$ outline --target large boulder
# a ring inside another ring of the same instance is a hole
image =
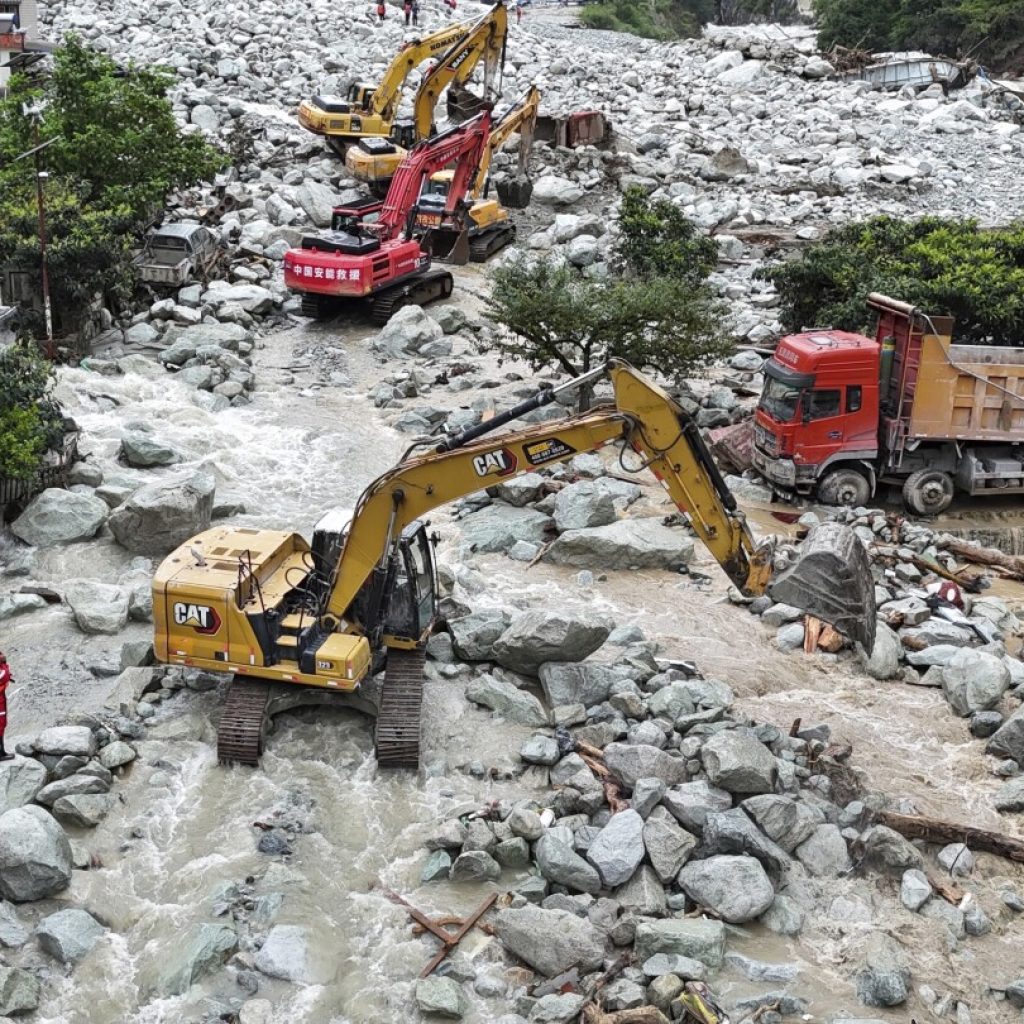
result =
[[[39,791],[46,783],[47,773],[45,767],[36,760],[16,755],[13,761],[0,762],[0,816],[12,809],[31,803]]]
[[[239,940],[234,929],[225,924],[202,923],[192,928],[187,934],[181,935],[168,951],[157,987],[161,996],[183,995],[196,981],[218,969],[237,947]]]
[[[601,966],[604,956],[604,942],[602,936],[587,919],[578,917],[566,911],[546,910],[533,906],[500,911],[496,916],[495,927],[496,934],[507,949],[537,971],[548,977],[553,977],[575,966],[582,972],[595,970]]]
[[[694,548],[693,541],[680,530],[670,528],[653,518],[619,520],[608,525],[584,530],[569,530],[561,534],[552,544],[546,557],[555,564],[595,570],[653,568],[677,570],[692,560]]]
[[[540,665],[539,677],[547,702],[553,707],[581,704],[588,708],[606,701],[616,680],[620,678],[608,665],[591,662],[573,664],[551,662]]]
[[[110,515],[109,525],[117,541],[132,553],[158,557],[164,556],[185,541],[209,527],[214,503],[215,481],[212,475],[203,472],[170,476],[135,491],[129,499]]]
[[[72,868],[72,854],[69,840],[61,827],[51,815],[41,807],[31,805],[10,810],[0,816],[0,896],[15,902],[22,902],[46,898],[63,890],[70,884]]]
[[[798,802],[789,797],[770,794],[764,794],[751,797],[743,801],[742,808],[766,835],[788,853],[792,851],[812,835],[818,825],[824,823],[821,812],[809,805]]]
[[[34,498],[19,517],[11,525],[12,532],[25,543],[38,547],[48,547],[63,543],[85,540],[94,537],[107,520],[109,509],[105,502],[91,494],[68,491],[57,488],[48,488]]]
[[[527,726],[540,726],[548,724],[549,716],[540,701],[533,695],[516,687],[508,682],[490,675],[483,675],[470,682],[465,691],[468,700],[489,708],[511,721]]]
[[[666,884],[676,878],[681,867],[686,863],[698,844],[697,838],[678,824],[665,807],[656,807],[644,825],[642,836],[647,856],[660,881]]]
[[[711,784],[725,791],[736,794],[756,794],[769,793],[773,790],[777,773],[777,765],[773,754],[759,741],[748,734],[736,731],[724,731],[711,736],[701,748],[701,760]]]
[[[698,960],[710,967],[718,967],[723,963],[726,941],[725,925],[720,921],[699,919],[670,918],[658,921],[642,921],[636,926],[635,941],[636,961],[642,964],[657,954],[676,955]]]
[[[597,527],[613,523],[616,519],[616,510],[610,494],[600,490],[593,481],[583,480],[568,485],[556,494],[554,506],[554,516],[556,527],[560,532]]]
[[[338,201],[338,196],[330,187],[314,180],[307,179],[296,189],[293,195],[294,201],[306,214],[317,228],[330,228],[332,221],[333,209]]]
[[[455,651],[462,659],[470,661],[485,661],[492,659],[492,648],[494,643],[508,627],[510,620],[508,613],[502,610],[483,610],[449,621],[449,626]]]
[[[728,923],[739,924],[756,918],[766,911],[773,901],[775,894],[771,883],[760,862],[752,857],[719,855],[687,863],[679,872],[679,884],[691,899],[714,912],[717,916]]]
[[[1012,758],[1024,766],[1024,706],[1017,709],[1000,727],[989,739],[986,745],[986,753],[996,756]]]
[[[838,877],[846,873],[852,865],[845,840],[838,826],[831,824],[822,824],[817,827],[812,835],[795,849],[796,856],[811,875],[822,877]]]
[[[630,879],[643,859],[645,852],[643,838],[644,820],[633,808],[616,813],[593,840],[587,850],[586,859],[597,869],[606,888],[622,885]]]
[[[561,841],[555,834],[547,833],[535,844],[534,855],[543,878],[577,892],[595,893],[601,890],[601,878],[595,868],[580,856],[566,843]]]
[[[428,977],[419,979],[416,983],[415,992],[416,1003],[421,1013],[429,1016],[460,1020],[469,1009],[469,1003],[461,984],[451,977]]]
[[[871,654],[867,655],[863,648],[859,648],[865,672],[873,678],[880,680],[892,679],[900,673],[900,660],[903,649],[897,634],[884,622],[877,622],[875,640]]]
[[[958,651],[941,670],[943,690],[947,700],[958,716],[967,717],[979,711],[989,710],[997,705],[1010,685],[1010,674],[1004,662],[994,655],[966,648]]]
[[[500,665],[513,671],[533,676],[538,675],[540,666],[549,662],[577,662],[583,660],[604,643],[610,632],[610,625],[594,617],[586,619],[557,611],[534,610],[522,613],[514,618],[508,628],[493,645],[493,656]]]
[[[36,753],[54,756],[69,756],[89,758],[97,751],[97,740],[91,729],[86,726],[55,726],[43,730],[34,740],[32,745]]]
[[[64,597],[72,612],[79,629],[86,634],[98,634],[113,635],[121,631],[127,624],[129,616],[129,592],[115,585],[80,579],[67,581],[64,588]]]
[[[55,800],[52,807],[53,814],[62,825],[84,828],[94,828],[106,817],[113,805],[115,797],[108,793],[97,793],[95,794],[74,794],[63,796]]]
[[[125,430],[121,439],[121,454],[128,465],[137,468],[146,468],[170,465],[181,461],[181,455],[174,447],[162,441],[148,429],[134,428]]]
[[[294,925],[275,925],[270,931],[256,958],[255,964],[258,970],[270,977],[306,984],[327,984],[334,976],[336,969],[327,951],[317,942],[315,934],[305,927]]]
[[[727,811],[732,807],[732,798],[729,793],[711,785],[704,780],[674,785],[667,790],[663,798],[663,804],[684,828],[697,834],[703,832],[708,815],[716,812]]]
[[[568,179],[552,175],[540,177],[533,185],[532,201],[542,206],[561,207],[571,205],[580,200],[585,193],[583,187],[577,183]]]
[[[499,553],[508,551],[518,540],[540,545],[544,543],[551,521],[549,517],[531,508],[518,507],[500,502],[496,502],[460,520],[464,541],[479,553]]]
[[[402,307],[390,318],[383,328],[375,347],[383,349],[393,356],[415,354],[421,347],[444,337],[443,327],[419,306],[411,305]]]
[[[36,936],[42,949],[63,963],[73,963],[85,957],[108,929],[86,911],[78,908],[71,908],[59,911],[44,918],[37,927]]]
[[[212,287],[203,293],[202,300],[217,308],[229,304],[240,306],[246,313],[256,316],[261,316],[272,311],[274,304],[273,292],[259,285],[248,283],[238,283],[219,287]]]
[[[612,743],[604,748],[605,763],[608,768],[627,789],[632,790],[640,778],[657,778],[670,786],[680,782],[686,777],[685,760],[649,744]]]
[[[30,1012],[38,1008],[40,996],[40,982],[35,976],[24,970],[0,964],[0,1015],[12,1015]]]

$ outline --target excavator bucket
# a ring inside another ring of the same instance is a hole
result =
[[[421,243],[429,248],[432,258],[452,265],[461,266],[469,262],[470,255],[469,236],[467,229],[457,230],[445,228],[435,228],[430,231],[429,238],[424,238]]]
[[[529,205],[533,189],[533,184],[528,178],[518,177],[513,179],[500,181],[497,184],[498,197],[503,206],[512,209],[525,209]]]
[[[862,543],[850,527],[837,523],[824,523],[811,528],[799,554],[798,560],[775,578],[767,590],[773,600],[794,606],[830,624],[852,639],[860,642],[869,653],[873,650],[876,628],[876,610],[873,579],[867,553]]]

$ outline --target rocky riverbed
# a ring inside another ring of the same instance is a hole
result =
[[[216,137],[239,125],[253,134],[253,156],[233,173],[219,228],[233,259],[227,279],[160,299],[104,336],[98,355],[61,372],[57,394],[81,429],[85,456],[68,492],[45,492],[1,537],[0,628],[16,677],[10,706],[19,759],[0,768],[0,1013],[48,1024],[370,1022],[443,1016],[506,1024],[574,1020],[597,975],[631,953],[606,987],[606,1009],[667,1013],[685,981],[705,978],[734,1019],[1019,1021],[1022,868],[980,851],[909,843],[873,822],[876,810],[922,813],[1022,837],[1020,595],[1013,586],[942,602],[927,563],[947,567],[940,532],[858,509],[849,518],[874,555],[882,641],[870,662],[848,646],[804,654],[805,624],[785,606],[742,605],[653,481],[606,451],[474,496],[434,515],[449,629],[430,641],[422,775],[377,773],[367,721],[350,711],[305,709],[280,716],[260,772],[217,767],[213,743],[223,680],[151,666],[149,577],[165,552],[212,521],[308,531],[327,508],[345,507],[423,431],[464,428],[535,389],[536,375],[481,353],[486,269],[458,268],[456,298],[427,312],[404,310],[381,332],[355,321],[309,325],[281,284],[280,256],[352,183],[291,118],[297,99],[356,70],[375,76],[401,36],[397,14],[377,29],[359,4],[215,8],[166,1],[143,15],[127,4],[50,5],[45,17],[121,57],[172,64],[181,118]],[[716,278],[738,337],[762,342],[775,336],[774,297],[750,278],[766,251],[749,231],[807,237],[854,215],[944,208],[999,221],[1020,213],[1020,127],[979,85],[947,98],[892,96],[833,81],[803,33],[745,29],[671,46],[564,27],[561,17],[527,14],[510,39],[505,99],[537,80],[550,113],[599,106],[620,132],[611,151],[538,149],[535,200],[519,237],[528,249],[554,248],[599,275],[620,188],[632,182],[675,198],[720,240],[724,261]],[[497,889],[496,937],[475,931],[434,983],[415,982],[435,943],[415,936],[385,887],[432,913],[465,913]],[[759,385],[759,358],[750,351],[679,392],[703,427],[730,422]],[[206,201],[199,193],[175,199],[174,217]],[[742,500],[764,498],[754,482],[735,479]],[[546,979],[576,965],[578,973],[545,993]],[[426,3],[428,26],[444,16]]]

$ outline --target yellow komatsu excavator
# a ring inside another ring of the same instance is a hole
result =
[[[540,93],[536,86],[532,87],[494,123],[468,198],[473,202],[469,209],[468,258],[474,262],[483,262],[515,239],[516,229],[508,211],[497,198],[488,196],[488,173],[493,156],[517,131],[520,135],[517,175],[517,194],[522,194],[521,183],[524,178],[532,146],[540,102]],[[414,231],[427,232],[441,224],[455,170],[445,169],[434,174],[418,203]]]
[[[436,618],[437,582],[432,540],[422,517],[439,506],[503,480],[615,443],[632,449],[659,480],[733,583],[747,596],[765,593],[825,620],[871,650],[875,634],[874,589],[865,549],[849,527],[829,522],[813,529],[805,541],[798,560],[773,579],[773,547],[756,543],[701,438],[694,420],[662,389],[624,362],[616,361],[563,385],[546,389],[491,420],[441,441],[428,438],[415,443],[400,462],[365,488],[348,523],[332,512],[319,521],[310,543],[295,533],[224,526],[208,530],[181,545],[159,566],[153,585],[156,656],[163,662],[234,674],[219,725],[218,750],[221,760],[257,764],[271,713],[332,691],[349,695],[348,702],[376,717],[376,752],[380,766],[417,767],[419,760],[424,648]],[[494,430],[607,373],[612,378],[614,402],[585,413],[488,437]],[[384,668],[378,699],[372,699],[371,677]]]
[[[445,51],[423,77],[413,100],[413,117],[411,121],[395,121],[388,139],[366,139],[348,149],[345,157],[346,167],[353,177],[369,185],[375,195],[384,195],[393,176],[405,155],[406,149],[430,136],[435,130],[434,120],[437,103],[447,88],[460,89],[463,102],[469,97],[478,104],[492,101],[495,91],[495,79],[503,64],[507,37],[507,13],[503,0],[499,1]],[[478,98],[463,87],[482,60],[484,67],[483,91]]]
[[[375,87],[356,81],[350,85],[345,97],[317,94],[299,104],[298,117],[300,124],[309,131],[324,137],[330,146],[344,159],[347,148],[363,139],[386,138],[391,134],[404,86],[411,72],[427,59],[444,53],[473,27],[466,23],[454,23],[428,35],[404,43],[390,63],[380,83]]]

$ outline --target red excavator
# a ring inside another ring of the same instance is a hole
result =
[[[474,181],[490,135],[491,115],[486,109],[472,119],[417,144],[404,159],[395,174],[382,207],[367,203],[365,209],[337,210],[331,230],[328,234],[303,236],[299,249],[288,250],[284,257],[285,285],[302,295],[302,313],[317,318],[328,316],[345,303],[360,302],[368,304],[373,321],[383,325],[398,308],[411,304],[422,305],[451,294],[454,280],[448,269],[432,268],[432,257],[443,257],[459,263],[459,248],[468,253],[468,207],[464,199]],[[413,234],[420,196],[432,174],[454,163],[453,178],[440,221],[418,241]]]

